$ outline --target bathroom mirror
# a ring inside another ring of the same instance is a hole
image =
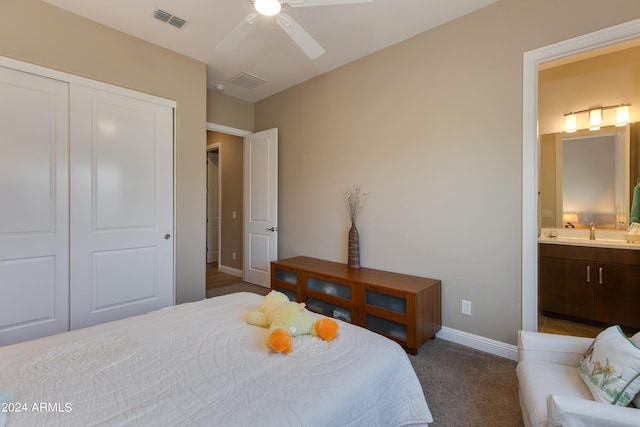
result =
[[[591,221],[598,229],[626,229],[628,225],[629,211],[632,201],[633,189],[640,177],[638,156],[639,152],[638,124],[634,123],[623,127],[610,126],[596,131],[583,130],[572,133],[561,133],[542,135],[540,139],[540,215],[542,227],[555,228],[588,228]]]

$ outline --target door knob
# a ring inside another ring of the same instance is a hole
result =
[[[269,227],[271,228],[266,228],[265,230],[274,232],[275,231],[279,230],[278,229],[277,227]]]
[[[167,240],[169,240],[171,236],[170,234],[167,234],[163,237]]]

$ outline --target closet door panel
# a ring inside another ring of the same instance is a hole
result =
[[[147,100],[75,85],[71,85],[71,294],[71,329],[78,328],[143,313],[174,304],[173,257],[173,109]]]
[[[68,85],[63,82],[11,69],[0,67],[0,346],[62,332],[68,330]]]

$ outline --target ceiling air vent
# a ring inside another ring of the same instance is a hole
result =
[[[186,22],[186,21],[182,19],[175,16],[172,16],[167,23],[174,26],[178,28],[182,28]]]
[[[252,89],[266,82],[266,80],[251,74],[245,72],[241,72],[227,81],[249,89]]]
[[[156,9],[153,14],[154,18],[174,26],[174,27],[181,28],[185,25],[186,21],[178,17],[173,15],[170,13],[160,9]]]

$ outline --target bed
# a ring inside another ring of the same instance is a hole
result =
[[[259,306],[263,296],[242,292],[163,309],[143,315],[0,348],[0,394],[10,392],[11,402],[2,404],[7,427],[44,425],[55,426],[131,425],[178,426],[398,426],[426,425],[433,421],[421,386],[406,354],[397,343],[365,329],[340,321],[339,336],[330,343],[311,336],[296,336],[292,352],[288,355],[274,353],[266,347],[267,330],[246,324],[244,318],[247,312]]]

